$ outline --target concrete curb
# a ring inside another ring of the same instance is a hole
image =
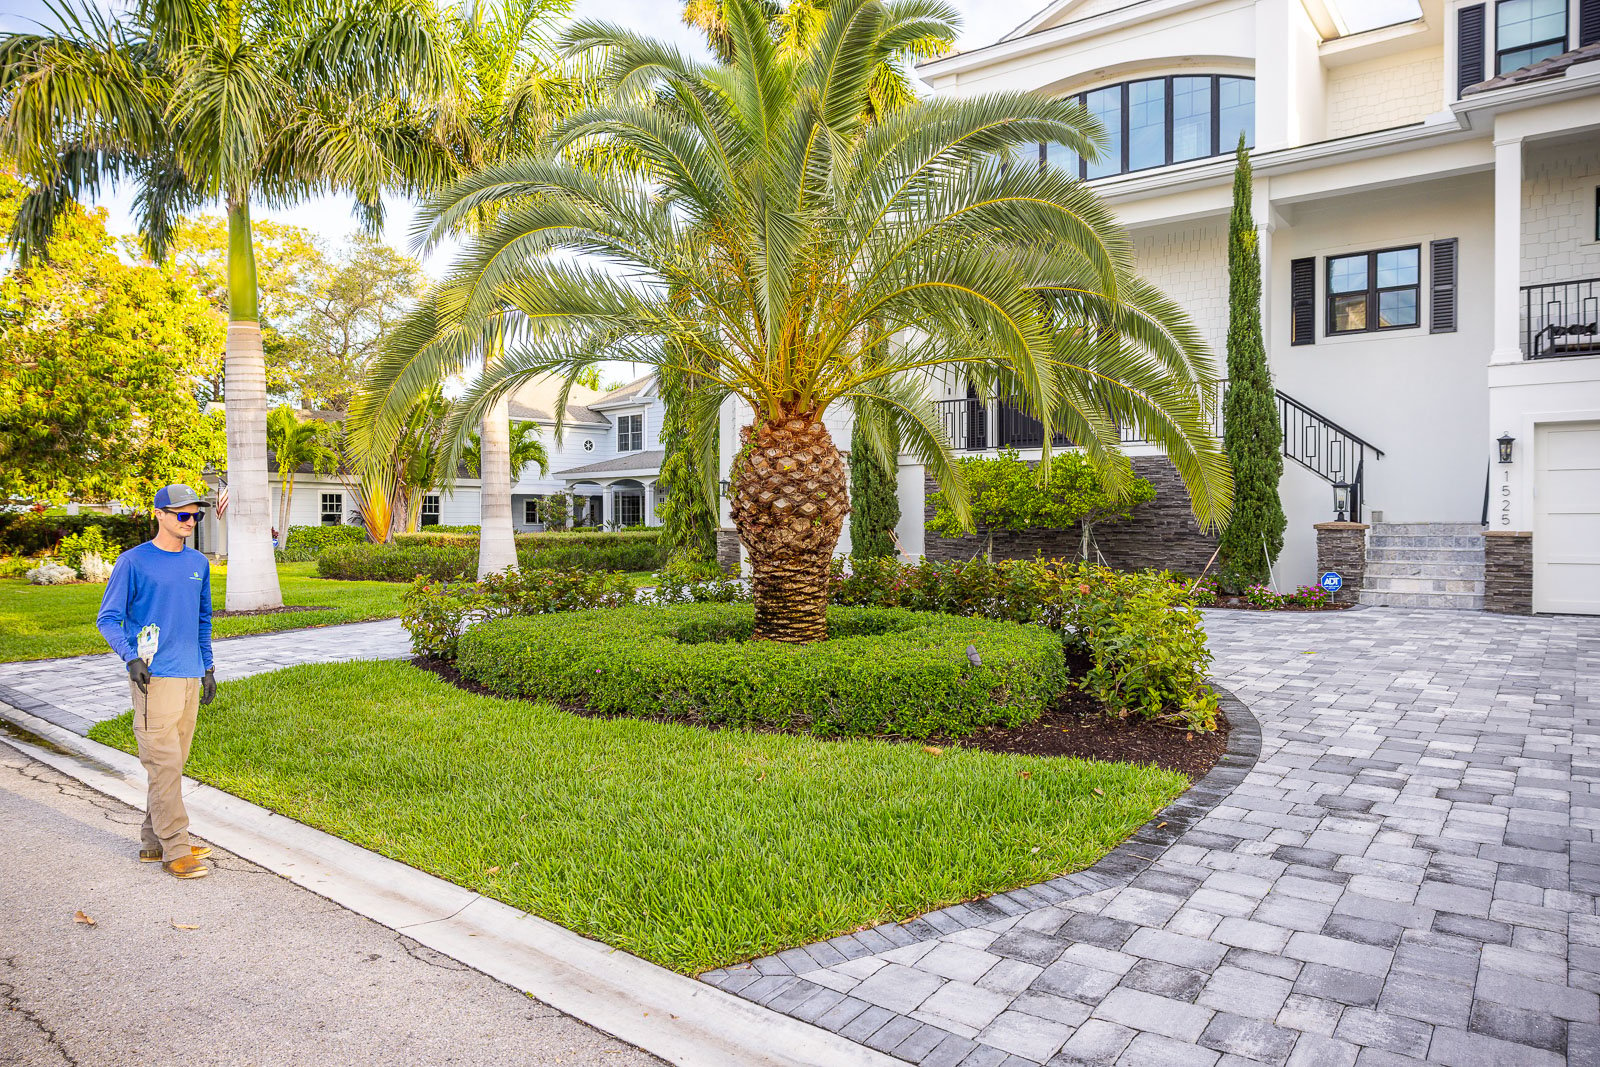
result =
[[[633,956],[210,787],[185,778],[185,799],[195,835],[513,987],[598,1029],[673,1063],[703,1067],[892,1067],[900,1061]],[[80,736],[29,713],[0,702],[0,718],[17,729],[0,732],[1,741],[100,792],[143,810],[144,774],[136,758]]]

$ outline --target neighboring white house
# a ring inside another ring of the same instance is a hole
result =
[[[1241,131],[1253,147],[1254,209],[1262,256],[1265,337],[1285,423],[1283,498],[1290,524],[1278,574],[1280,588],[1316,581],[1316,523],[1335,519],[1333,482],[1356,484],[1353,517],[1376,523],[1449,523],[1471,533],[1451,548],[1482,551],[1479,530],[1523,532],[1534,611],[1600,612],[1600,0],[1425,0],[1404,23],[1348,34],[1331,0],[1056,0],[998,43],[925,63],[917,71],[940,94],[961,97],[1005,89],[1078,96],[1108,129],[1112,156],[1091,167],[1053,145],[1039,146],[1040,165],[1075,169],[1113,206],[1135,243],[1140,271],[1189,310],[1224,366],[1228,294],[1226,244],[1236,141]],[[956,447],[976,454],[1006,443],[1038,446],[1038,427],[950,380],[935,388]],[[924,550],[922,469],[903,461],[901,544],[911,556]],[[1477,588],[1400,579],[1387,588],[1429,590],[1420,602],[1475,607],[1482,599],[1482,558],[1458,572]],[[724,461],[731,457],[732,406],[724,418]],[[1133,456],[1153,450],[1130,441]],[[834,433],[847,446],[847,422]]]
[[[535,423],[551,463],[546,473],[531,463],[512,486],[513,522],[518,532],[544,530],[544,502],[550,495],[563,492],[573,496],[571,526],[655,525],[660,495],[656,485],[663,455],[659,439],[664,410],[653,373],[606,393],[575,386],[569,396],[562,438],[556,441],[554,412],[559,390],[554,381],[528,383],[513,394],[510,404],[511,421]],[[307,464],[296,474],[289,519],[290,526],[333,525],[359,522],[348,490],[336,475],[317,475]],[[476,525],[480,518],[480,479],[463,475],[450,493],[427,493],[422,505],[420,524]],[[226,555],[226,536],[215,522],[200,534],[199,548],[214,555]],[[280,480],[269,456],[269,489],[274,526],[279,516]],[[213,493],[218,480],[208,477]]]

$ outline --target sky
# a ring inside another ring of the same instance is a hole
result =
[[[703,39],[680,22],[681,3],[676,0],[576,0],[574,16],[610,20],[705,54]],[[1049,0],[949,0],[962,16],[964,29],[956,45],[962,52],[994,43],[1021,22],[1043,8]],[[326,197],[283,209],[259,208],[254,216],[302,226],[313,232],[333,251],[357,228],[348,197]],[[1416,17],[1417,0],[1335,0],[1352,31]],[[36,31],[37,23],[54,24],[44,0],[5,0],[0,12],[0,31]],[[389,199],[384,239],[399,250],[410,251],[409,233],[414,213],[409,202]],[[132,191],[118,188],[100,202],[108,211],[108,227],[116,234],[131,234],[135,229],[130,212]],[[436,277],[448,267],[448,248],[423,264]],[[103,7],[126,7],[120,0],[86,0]]]

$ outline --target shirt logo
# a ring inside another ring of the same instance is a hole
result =
[[[198,572],[194,572],[190,575],[192,580],[200,580],[201,576]]]

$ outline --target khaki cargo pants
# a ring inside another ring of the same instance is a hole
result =
[[[200,679],[151,677],[146,694],[130,681],[133,704],[133,724],[139,758],[148,778],[147,813],[141,829],[141,850],[160,849],[164,863],[190,855],[189,822],[182,798],[182,775],[195,729],[200,697]]]

